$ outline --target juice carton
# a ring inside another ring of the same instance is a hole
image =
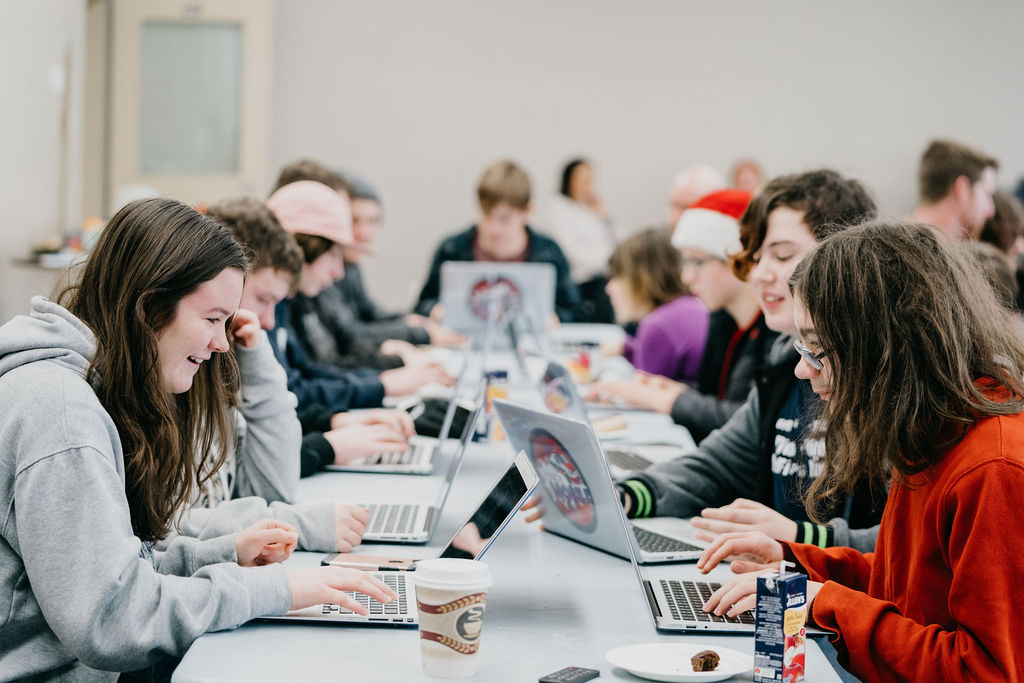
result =
[[[786,563],[782,562],[778,573],[757,577],[757,587],[755,625],[754,680],[760,683],[776,682],[795,683],[804,680],[807,603],[806,595],[807,575],[785,570]]]

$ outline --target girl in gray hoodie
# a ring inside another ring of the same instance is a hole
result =
[[[79,285],[63,295],[64,306],[36,297],[31,312],[0,327],[0,495],[6,502],[0,517],[0,681],[40,675],[50,680],[116,680],[116,672],[142,669],[167,656],[179,657],[196,637],[208,631],[233,628],[251,619],[329,601],[364,612],[343,590],[358,590],[385,602],[393,597],[385,586],[356,572],[325,568],[286,571],[281,565],[251,566],[287,556],[296,536],[287,525],[269,522],[241,533],[201,541],[180,537],[158,552],[152,544],[167,535],[180,511],[207,483],[198,473],[216,471],[229,438],[228,393],[237,373],[226,339],[238,303],[247,262],[241,249],[224,228],[173,200],[155,199],[129,204],[112,218],[84,267]]]

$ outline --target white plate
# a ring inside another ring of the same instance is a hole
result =
[[[656,681],[681,682],[698,681],[702,682],[719,681],[750,672],[754,665],[753,655],[711,644],[696,644],[650,643],[622,647],[609,651],[606,655],[607,661],[613,665],[629,671],[633,675]],[[692,656],[703,650],[712,650],[719,655],[720,661],[716,670],[708,672],[693,672],[690,659]]]

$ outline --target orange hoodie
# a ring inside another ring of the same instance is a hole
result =
[[[786,558],[799,564],[813,581],[825,582],[812,605],[813,621],[839,634],[834,641],[841,663],[864,681],[1024,681],[1024,630],[1019,590],[1024,579],[1024,413],[981,420],[937,465],[905,483],[893,486],[886,504],[875,552],[865,555],[849,548],[820,549],[806,544],[783,544]]]

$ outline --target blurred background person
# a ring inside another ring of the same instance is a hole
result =
[[[605,290],[608,279],[606,269],[608,259],[617,244],[615,231],[605,204],[595,190],[593,165],[585,159],[577,158],[567,163],[562,171],[559,193],[552,197],[537,221],[561,246],[570,265],[571,275],[581,294],[583,317],[579,322],[613,323],[615,319],[613,308]]]

